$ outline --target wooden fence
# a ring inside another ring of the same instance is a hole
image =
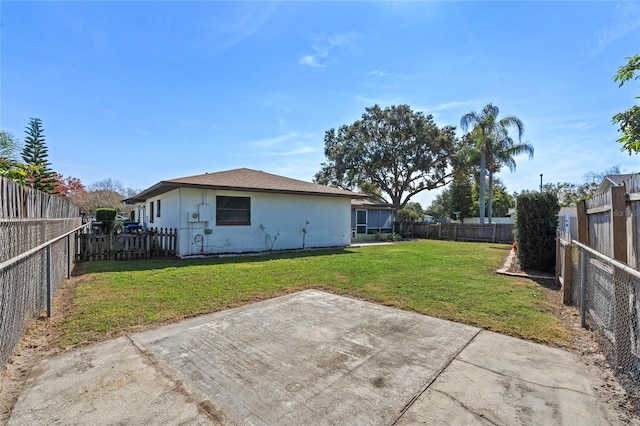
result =
[[[484,224],[486,225],[474,224],[444,223],[415,223],[413,226],[413,237],[462,241],[473,241],[499,243],[505,243],[509,244],[513,243],[513,224]]]
[[[602,254],[627,264],[635,269],[639,269],[640,229],[640,173],[626,179],[624,186],[611,187],[607,192],[577,204],[578,220],[578,241],[592,248]]]
[[[556,282],[563,290],[563,303],[568,304],[571,302],[573,263],[572,238],[570,232],[560,232],[556,238],[556,259],[555,276]]]
[[[610,187],[607,192],[597,195],[590,199],[577,203],[578,225],[578,242],[607,257],[626,264],[634,269],[639,270],[640,226],[640,174],[627,178],[622,186]],[[556,247],[556,281],[564,288],[564,302],[569,304],[571,299],[572,265],[572,237],[563,233],[558,236]]]
[[[6,178],[0,177],[0,217],[7,218],[80,218],[79,209],[78,207],[61,198],[44,193],[35,189],[22,186]]]
[[[125,233],[121,234],[113,233],[101,234],[85,233],[76,235],[78,248],[76,255],[77,260],[87,261],[102,260],[133,260],[160,257],[175,256],[178,236],[178,229],[168,228],[152,228],[139,233],[129,234]]]

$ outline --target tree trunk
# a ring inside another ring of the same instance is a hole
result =
[[[481,148],[480,164],[479,193],[479,210],[480,224],[485,224],[485,183],[486,163],[486,159],[485,150]]]
[[[493,174],[490,170],[489,172],[488,187],[488,200],[487,204],[488,222],[490,225],[492,222],[492,207],[493,185]]]

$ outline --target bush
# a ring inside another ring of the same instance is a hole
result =
[[[517,250],[518,257],[521,267],[525,269],[531,269],[546,272],[553,272],[555,265],[555,239],[558,222],[558,213],[560,209],[556,195],[549,193],[537,192],[522,194],[517,197],[516,210],[516,228]]]
[[[108,208],[97,208],[95,213],[96,221],[102,222],[105,226],[105,228],[110,229],[115,225],[118,213],[118,209]]]

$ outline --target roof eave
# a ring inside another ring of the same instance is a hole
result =
[[[283,190],[279,189],[254,188],[216,185],[208,185],[189,183],[181,183],[162,181],[135,196],[123,201],[127,204],[134,204],[139,202],[143,202],[152,197],[165,193],[177,188],[207,189],[246,192],[254,192],[273,193],[299,195],[304,195],[334,197],[354,199],[360,196],[355,193],[351,194],[347,193],[329,193],[310,191]]]

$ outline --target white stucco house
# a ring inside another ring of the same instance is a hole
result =
[[[353,192],[244,168],[161,181],[124,202],[134,206],[135,218],[145,228],[165,227],[178,229],[177,255],[182,256],[233,253],[261,252],[265,251],[349,246],[351,239],[351,199],[363,196]]]

